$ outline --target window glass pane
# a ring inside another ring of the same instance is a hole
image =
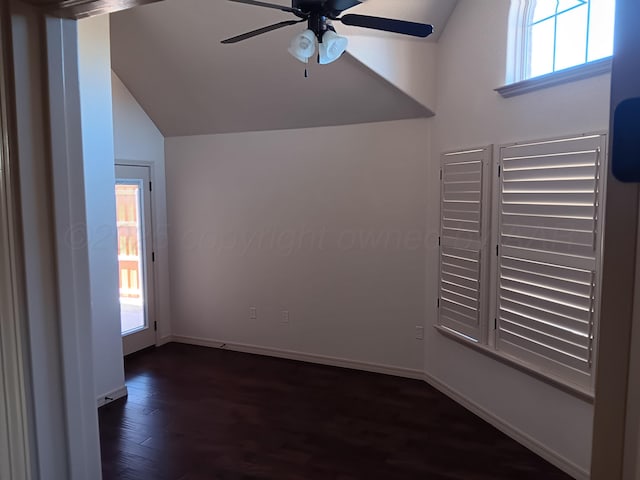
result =
[[[554,46],[554,33],[555,23],[553,19],[550,19],[535,25],[531,29],[531,39],[530,68],[529,77],[533,77],[553,72]]]
[[[592,61],[610,56],[613,54],[615,16],[615,0],[591,0],[590,31],[588,61]]]
[[[556,8],[558,4],[557,0],[537,0],[535,3],[534,12],[532,22],[534,23],[552,16],[556,14]]]
[[[585,63],[586,59],[587,37],[587,28],[588,10],[586,5],[584,5],[562,14],[558,16],[557,27],[556,56],[555,71]]]
[[[581,5],[585,5],[587,2],[587,0],[559,0],[558,3],[558,14],[565,12],[569,10],[577,7]]]
[[[122,334],[130,333],[145,327],[146,323],[144,308],[144,294],[142,268],[142,226],[140,213],[141,209],[141,185],[137,183],[118,183],[116,187],[116,199],[118,242],[118,252],[120,287],[121,327]]]
[[[579,6],[587,2],[584,0],[536,0],[534,8],[534,13],[532,19],[532,24],[551,17],[557,13],[561,13]]]

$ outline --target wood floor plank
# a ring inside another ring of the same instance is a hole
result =
[[[423,382],[357,371],[179,344],[168,345],[128,357],[125,361],[129,397],[102,407],[99,411],[104,480],[259,480],[512,480],[567,480],[568,476]]]

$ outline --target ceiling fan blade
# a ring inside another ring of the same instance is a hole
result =
[[[268,8],[275,9],[282,11],[297,14],[302,14],[301,10],[276,4],[270,3],[254,0],[228,0],[232,2]]]
[[[230,44],[237,43],[250,38],[273,31],[278,29],[296,24],[307,20],[297,20],[285,21],[281,22],[265,27],[236,36],[222,41],[221,44]]]
[[[433,26],[428,24],[424,24],[406,21],[361,15],[349,14],[338,19],[346,25],[385,31],[418,37],[425,38],[433,33]]]

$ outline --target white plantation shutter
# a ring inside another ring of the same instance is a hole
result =
[[[591,385],[597,295],[598,291],[597,278],[600,244],[602,184],[601,167],[605,150],[605,136],[600,135],[506,147],[500,150],[500,174],[498,196],[498,264],[496,349],[527,363],[540,370],[587,387]]]
[[[442,156],[441,185],[440,275],[439,290],[439,317],[438,322],[440,326],[477,342],[482,342],[487,330],[485,292],[488,261],[487,247],[488,217],[488,189],[486,185],[490,178],[487,170],[490,166],[491,148],[445,154]]]

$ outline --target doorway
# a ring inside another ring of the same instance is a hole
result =
[[[123,342],[123,352],[125,356],[156,344],[157,324],[154,313],[153,236],[151,194],[152,185],[150,167],[134,165],[116,165],[116,183],[115,187],[117,224],[120,306],[121,318],[121,331]]]

